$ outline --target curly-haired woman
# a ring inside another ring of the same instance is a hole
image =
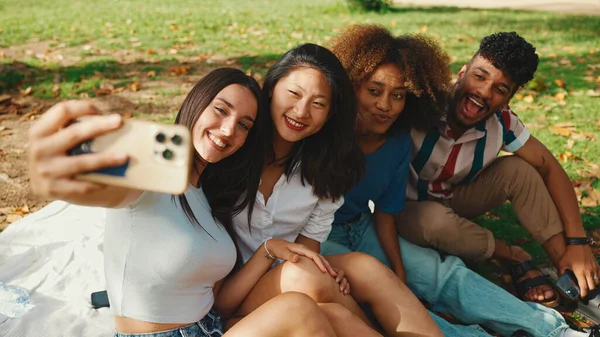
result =
[[[417,246],[397,236],[395,215],[403,210],[412,151],[410,130],[426,130],[439,123],[449,98],[450,82],[449,58],[432,39],[418,35],[403,35],[395,37],[384,27],[369,25],[357,25],[349,28],[332,40],[332,50],[341,61],[354,84],[359,106],[357,131],[359,144],[366,157],[366,176],[345,197],[345,202],[336,213],[332,231],[321,250],[332,266],[343,269],[352,287],[354,297],[360,301],[360,293],[374,292],[379,280],[369,278],[352,266],[351,256],[357,252],[370,254],[391,268],[419,298],[431,304],[431,310],[451,314],[464,323],[484,325],[506,336],[524,330],[536,336],[564,336],[571,331],[557,312],[537,304],[523,302],[469,269],[455,255],[443,258],[434,250]],[[432,314],[445,336],[490,336],[478,326],[453,325]],[[369,201],[374,202],[374,213],[369,210]],[[379,289],[384,294],[394,293],[388,289]],[[374,310],[375,315],[379,320],[381,313]],[[411,223],[402,223],[397,226],[411,226]]]

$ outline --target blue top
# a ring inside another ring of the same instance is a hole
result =
[[[348,193],[344,197],[344,203],[335,214],[335,222],[345,222],[350,220],[362,213],[370,213],[368,205],[369,200],[373,201],[377,209],[383,212],[392,214],[400,212],[405,206],[406,191],[409,172],[409,167],[412,149],[410,132],[402,131],[388,138],[384,144],[376,151],[366,155],[366,173],[364,178]]]

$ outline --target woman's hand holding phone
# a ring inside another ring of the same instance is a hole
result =
[[[35,194],[49,198],[61,199],[69,202],[87,204],[85,196],[104,189],[106,185],[75,179],[76,175],[108,167],[122,165],[127,162],[128,158],[125,154],[105,153],[93,153],[76,156],[69,156],[67,152],[80,143],[111,132],[120,128],[123,123],[120,115],[99,116],[91,120],[72,123],[81,116],[99,115],[101,113],[91,103],[83,101],[68,101],[59,103],[51,108],[29,130],[29,171],[32,189]]]

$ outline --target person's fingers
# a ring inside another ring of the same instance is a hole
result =
[[[52,178],[71,177],[78,174],[89,172],[104,168],[122,165],[126,163],[128,159],[127,155],[121,154],[99,153],[94,153],[92,154],[86,154],[68,157],[57,157],[40,163],[31,169],[34,175],[45,178]]]
[[[45,141],[36,143],[31,150],[35,157],[47,156],[60,153],[62,154],[79,144],[86,141],[119,128],[122,124],[122,118],[117,113],[109,116],[96,117],[92,119],[83,121],[72,125],[47,137]]]
[[[595,277],[592,270],[590,270],[586,273],[586,277],[588,288],[589,291],[593,290],[596,288],[594,278]]]
[[[337,273],[326,259],[322,255],[318,254],[317,254],[320,258],[321,259],[324,266],[325,266],[326,270],[331,276],[336,277],[337,275]]]
[[[344,278],[344,274],[345,274],[343,270],[334,269],[337,275],[335,277],[336,283],[340,283]]]
[[[587,295],[588,289],[588,281],[586,276],[583,272],[583,271],[578,268],[577,270],[573,270],[574,273],[576,277],[580,290],[581,297],[585,297]]]
[[[339,282],[339,288],[342,293],[344,293],[345,290],[348,283],[346,279],[345,278],[343,279]]]
[[[99,114],[99,110],[89,102],[83,101],[66,101],[57,104],[52,107],[42,115],[40,119],[30,128],[29,135],[30,140],[42,138],[47,136],[53,134],[65,126],[70,122],[81,116]]]
[[[59,199],[63,199],[68,200],[69,198],[81,196],[94,192],[95,192],[107,187],[104,185],[85,181],[81,181],[66,179],[60,179],[55,181],[47,186],[48,192],[47,190],[48,195],[51,195]]]

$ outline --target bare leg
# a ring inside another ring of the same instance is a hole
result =
[[[280,294],[288,292],[297,292],[305,294],[318,303],[337,303],[342,305],[352,313],[361,319],[370,326],[371,323],[352,296],[343,294],[339,289],[339,287],[334,278],[318,269],[312,260],[302,257],[296,263],[286,262],[274,268],[262,277],[249,294],[240,307],[236,315],[242,316],[246,316],[253,311],[269,300]]]
[[[328,260],[333,267],[344,270],[347,278],[350,283],[353,297],[358,301],[368,303],[371,307],[375,316],[385,331],[389,336],[444,336],[422,304],[400,279],[390,270],[373,257],[362,253],[349,253],[347,254],[327,256]]]
[[[332,326],[321,310],[313,300],[306,295],[298,293],[289,292],[275,297],[268,301],[248,315],[233,325],[224,335],[224,337],[274,337],[279,336],[302,337],[335,337],[336,335]]]
[[[381,337],[383,336],[365,324],[362,320],[340,304],[330,303],[326,304],[319,304],[319,306],[333,327],[337,336],[342,337],[358,336],[365,337]]]

